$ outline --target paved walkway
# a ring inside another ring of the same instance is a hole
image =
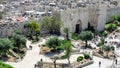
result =
[[[26,55],[22,61],[18,62],[6,62],[6,63],[11,65],[15,67],[16,68],[34,68],[34,64],[36,64],[42,57],[43,61],[48,62],[53,62],[50,58],[46,56],[41,54],[39,55],[40,48],[37,46],[40,44],[46,43],[45,42],[44,38],[43,41],[37,44],[32,44],[31,46],[33,47],[32,50],[28,50],[26,54]],[[72,62],[76,61],[76,58],[82,54],[74,54],[76,55],[72,55],[70,58],[71,63]],[[60,63],[68,63],[68,60],[66,59],[62,60],[58,60],[55,62]],[[28,46],[32,43],[29,41],[27,41],[27,45],[26,43],[27,47],[30,47]]]
[[[16,62],[18,63],[14,62],[6,62],[6,63],[11,65],[15,67],[16,68],[34,68],[34,64],[36,64],[42,57],[43,61],[49,62],[53,62],[51,59],[46,56],[41,54],[42,55],[39,55],[40,47],[39,49],[38,45],[43,44],[45,43],[45,39],[43,39],[42,42],[35,44],[30,45],[34,48],[32,50],[28,50],[25,57],[24,58],[21,62]],[[102,63],[100,68],[108,68],[108,65],[109,67],[112,63],[112,60],[105,59],[97,57],[93,57],[94,61],[94,63],[88,66],[84,67],[85,68],[99,68],[98,63],[99,65],[99,61],[103,62]],[[76,55],[72,55],[70,58],[71,63],[72,62],[76,61],[76,58],[82,54],[74,54]],[[67,59],[63,60],[58,60],[55,62],[60,63],[68,63]],[[28,40],[26,44],[27,46],[28,48],[31,43],[30,40],[29,42]]]
[[[101,58],[93,56],[95,57],[93,57],[94,63],[83,68],[109,68],[110,65],[111,67],[112,61],[113,60],[105,59]],[[101,67],[99,67],[99,61],[101,61]]]
[[[34,68],[34,64],[38,62],[36,61],[39,61],[43,56],[41,55],[39,55],[40,48],[39,48],[37,44],[32,44],[34,45],[30,45],[34,48],[32,50],[28,50],[25,57],[24,58],[21,62],[16,62],[18,63],[12,62],[5,62],[15,67],[16,68]],[[29,41],[27,41],[27,45],[26,43],[27,46],[28,48],[31,43],[30,41]],[[46,41],[44,40],[40,43],[38,44],[42,44]],[[44,59],[45,60],[47,61],[47,57],[44,56]]]

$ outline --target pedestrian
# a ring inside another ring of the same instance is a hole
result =
[[[116,58],[115,63],[117,66],[117,60]]]
[[[99,67],[101,67],[101,61],[99,61]]]
[[[114,56],[114,60],[116,58],[115,54]]]
[[[36,68],[36,64],[35,63],[34,68]]]
[[[32,46],[30,45],[29,44],[29,49],[32,50]]]
[[[43,61],[41,57],[41,63]]]
[[[29,49],[31,50],[31,45],[29,45]]]

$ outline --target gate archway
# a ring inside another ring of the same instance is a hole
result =
[[[78,20],[76,24],[75,25],[75,33],[80,33],[82,29],[82,24],[81,20]]]

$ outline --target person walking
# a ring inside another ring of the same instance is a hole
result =
[[[99,67],[101,67],[101,61],[99,61]]]
[[[115,63],[117,66],[117,60],[116,58]]]
[[[35,63],[34,68],[36,68],[36,64]]]

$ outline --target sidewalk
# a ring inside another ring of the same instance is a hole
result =
[[[82,68],[107,68],[112,65],[112,60],[106,59],[101,58],[93,56],[95,57],[93,57],[94,63],[85,67]],[[101,61],[101,67],[99,67],[99,61]]]

